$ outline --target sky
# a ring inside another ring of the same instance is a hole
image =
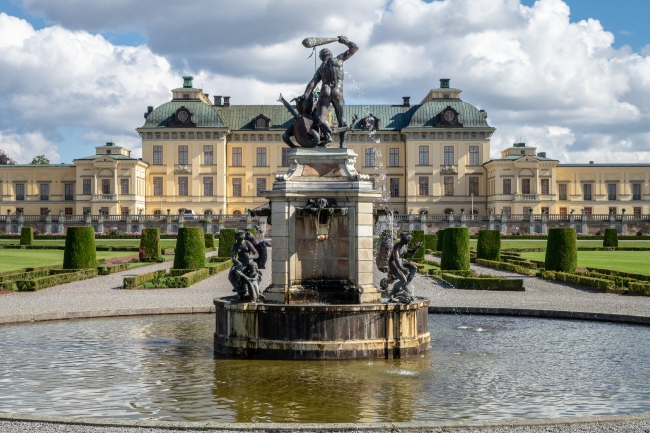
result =
[[[194,84],[212,95],[230,95],[232,104],[275,104],[279,93],[292,97],[302,93],[315,65],[299,42],[307,36],[346,36],[359,45],[360,51],[346,63],[345,97],[348,104],[399,104],[406,95],[416,104],[443,78],[450,78],[452,87],[463,89],[461,99],[487,111],[489,124],[497,128],[491,147],[493,157],[514,142],[523,141],[561,162],[650,162],[650,28],[645,21],[650,12],[650,2],[629,0],[371,0],[311,2],[308,11],[301,0],[214,0],[206,3],[163,0],[104,0],[97,2],[81,0],[0,0],[0,148],[22,164],[43,153],[55,163],[93,154],[94,147],[110,140],[129,148],[139,157],[141,142],[134,129],[142,125],[147,105],[158,105],[171,99],[170,89],[181,86],[183,75],[194,75]],[[334,44],[327,46],[336,53],[345,49]]]

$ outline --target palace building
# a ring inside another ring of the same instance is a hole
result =
[[[182,87],[171,90],[171,100],[157,107],[148,107],[143,125],[136,129],[142,140],[142,159],[132,158],[129,150],[109,142],[97,147],[95,155],[74,159],[72,164],[0,166],[1,203],[0,212],[30,215],[58,214],[73,215],[88,214],[175,214],[184,209],[191,209],[197,214],[239,214],[268,203],[261,193],[271,188],[276,175],[288,171],[290,149],[282,140],[282,133],[293,123],[293,117],[283,105],[233,105],[228,96],[210,96],[192,85],[192,77],[187,76]],[[401,214],[489,214],[572,214],[650,214],[650,164],[563,164],[533,147],[518,143],[502,151],[499,159],[490,159],[490,140],[496,129],[487,124],[487,113],[462,100],[460,89],[450,87],[450,79],[441,79],[439,87],[431,90],[418,104],[411,104],[409,96],[396,105],[346,106],[346,119],[354,121],[354,131],[349,133],[347,145],[359,155],[355,165],[360,173],[369,175],[376,189],[384,191],[386,205]]]

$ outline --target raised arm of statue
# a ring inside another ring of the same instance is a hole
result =
[[[346,45],[349,48],[345,52],[337,56],[338,59],[342,61],[346,61],[347,60],[359,50],[358,46],[354,43],[348,40],[347,37],[343,36],[339,36],[339,43]]]
[[[310,82],[308,83],[305,91],[301,98],[306,99],[316,86],[321,80],[322,79],[319,70],[317,70],[314,75],[314,76]]]

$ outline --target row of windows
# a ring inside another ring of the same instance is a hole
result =
[[[178,196],[189,196],[189,178],[184,176],[178,178]],[[214,195],[214,182],[213,177],[203,177],[203,196],[207,196],[210,197]],[[153,196],[163,196],[163,177],[153,177]],[[241,197],[243,192],[242,187],[242,178],[232,178],[232,184],[233,196],[237,197]],[[256,181],[256,190],[257,196],[261,196],[261,193],[267,190],[266,178],[258,178]]]
[[[583,200],[592,200],[592,184],[582,184],[582,194]],[[617,184],[607,184],[608,200],[617,201]],[[558,195],[559,200],[567,200],[568,198],[567,189],[568,191],[568,185],[564,183],[560,183],[558,186]],[[531,194],[531,179],[521,179],[521,194]],[[550,179],[540,179],[540,194],[550,194]],[[641,200],[641,194],[642,184],[632,184],[632,200]],[[503,194],[512,194],[512,179],[503,179]]]
[[[633,214],[639,217],[642,213],[642,207],[633,207]],[[593,207],[584,207],[582,209],[586,215],[593,215]],[[568,207],[559,207],[559,215],[568,215]],[[511,207],[507,206],[502,208],[502,213],[509,215],[511,214]],[[619,214],[617,207],[609,207],[608,210],[610,214]],[[523,207],[523,214],[528,214],[532,213],[532,207]],[[541,207],[541,211],[545,214],[549,214],[549,207]]]
[[[441,140],[446,139],[485,139],[486,137],[485,131],[479,133],[473,132],[472,133],[464,132],[462,134],[459,131],[454,133],[450,132],[442,133],[444,132],[432,132],[427,135],[427,133],[411,133],[409,138],[418,139],[437,139]]]
[[[173,133],[165,132],[162,133],[158,132],[154,133],[150,132],[146,132],[146,139],[169,139],[171,136],[171,139],[212,139],[219,139],[219,132],[212,133],[208,132],[202,133],[204,132],[171,132]]]
[[[203,165],[214,165],[214,149],[212,145],[203,145]],[[188,149],[188,145],[179,145],[178,148],[178,156],[177,160],[179,165],[189,165]],[[153,165],[163,165],[163,146],[153,146]]]
[[[39,185],[40,200],[50,200],[50,184],[44,183]],[[64,201],[70,201],[74,200],[74,184],[64,184]],[[25,184],[15,184],[15,200],[25,200]],[[101,179],[101,194],[111,194],[111,187],[112,179]],[[91,179],[83,179],[82,188],[82,194],[87,195],[92,195]],[[129,179],[120,179],[120,194],[129,194]]]
[[[376,148],[365,148],[365,167],[374,167],[376,163],[375,161],[377,154]],[[419,146],[418,165],[429,165],[430,161],[429,156],[429,146]],[[453,146],[444,146],[444,165],[455,165],[454,148]],[[389,167],[399,167],[400,159],[399,152],[399,148],[389,148]],[[479,146],[469,146],[469,165],[479,165]]]

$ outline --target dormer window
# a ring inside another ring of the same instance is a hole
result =
[[[270,121],[271,119],[267,117],[262,114],[260,114],[254,119],[253,124],[254,129],[268,129],[270,126]]]
[[[266,125],[266,121],[262,118],[260,118],[256,120],[256,128],[264,128],[268,125]]]
[[[444,93],[443,95],[443,99],[450,99],[450,94],[448,93]]]
[[[111,152],[111,149],[107,149],[106,152],[107,154],[111,154],[112,150]]]
[[[183,99],[190,99],[190,94],[188,93],[183,93],[182,96]]]
[[[363,129],[367,131],[378,130],[380,127],[380,119],[371,114],[361,120],[361,125]]]

